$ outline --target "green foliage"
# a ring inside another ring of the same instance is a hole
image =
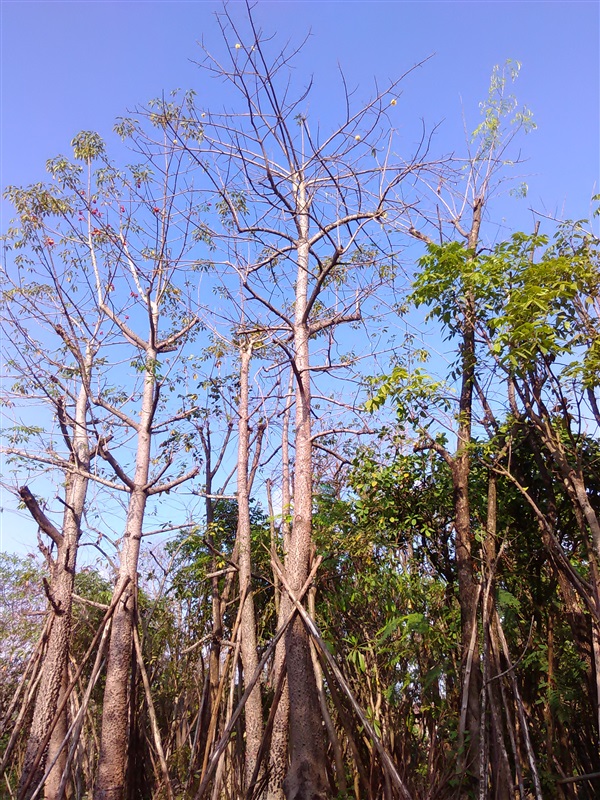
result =
[[[210,579],[206,576],[214,571],[225,570],[230,567],[237,530],[237,502],[232,500],[217,500],[213,508],[214,519],[208,529],[199,526],[187,531],[182,531],[167,547],[167,552],[174,558],[171,585],[175,597],[186,605],[190,623],[199,637],[208,630],[211,613],[209,600],[212,591]],[[258,573],[269,573],[269,530],[266,517],[258,504],[252,502],[250,511],[253,548],[253,569]],[[259,587],[255,601],[260,609],[264,604]],[[219,581],[222,589],[227,578],[223,574]],[[210,536],[210,545],[206,540]]]
[[[13,186],[8,186],[3,195],[14,207],[18,215],[22,230],[13,230],[12,242],[15,248],[20,248],[31,242],[39,247],[39,242],[33,238],[35,233],[43,229],[45,222],[51,217],[60,217],[72,211],[72,203],[71,199],[62,195],[56,187],[47,187],[40,182],[25,189]]]
[[[518,103],[515,96],[507,93],[507,87],[510,83],[514,83],[518,77],[522,65],[517,61],[508,59],[502,67],[495,65],[492,72],[487,99],[480,103],[480,110],[484,119],[472,133],[472,141],[478,144],[476,160],[484,160],[490,158],[506,137],[506,132],[503,128],[503,124],[507,123],[511,126],[519,126],[526,133],[536,128],[531,112],[525,106],[518,110]]]
[[[419,420],[426,428],[429,415],[427,409],[432,403],[437,403],[448,409],[447,396],[444,390],[445,386],[443,382],[435,380],[423,369],[419,367],[407,367],[403,365],[396,365],[389,375],[376,379],[369,379],[371,396],[365,403],[365,410],[372,413],[380,408],[390,399],[394,401],[398,419],[404,421],[408,420],[412,421]]]
[[[562,225],[552,240],[543,235],[515,233],[508,242],[498,244],[490,254],[474,254],[457,242],[440,245],[430,244],[420,262],[420,270],[410,299],[417,305],[430,306],[430,317],[440,321],[451,339],[463,330],[467,296],[474,303],[476,326],[486,337],[490,354],[509,370],[524,376],[534,369],[539,359],[562,360],[566,375],[580,376],[585,387],[597,385],[600,352],[598,320],[595,310],[600,288],[598,240],[585,231],[583,222]]]
[[[34,556],[23,557],[3,552],[0,555],[0,676],[0,718],[11,700],[21,674],[36,644],[46,617],[46,598],[41,581],[46,573]]]
[[[90,131],[82,131],[75,136],[71,142],[74,151],[74,155],[77,160],[84,161],[89,164],[104,155],[105,151],[105,146],[103,140],[97,133]]]

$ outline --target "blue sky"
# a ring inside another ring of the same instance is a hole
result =
[[[412,126],[422,117],[429,126],[443,121],[438,140],[440,150],[460,148],[463,140],[463,109],[470,131],[477,124],[478,102],[484,98],[492,66],[511,58],[522,62],[522,72],[514,92],[533,112],[539,130],[524,141],[525,172],[530,189],[528,200],[510,210],[509,228],[528,225],[527,206],[562,216],[587,215],[590,195],[599,188],[599,2],[389,2],[341,0],[337,2],[272,2],[258,3],[254,14],[264,30],[276,34],[282,43],[299,40],[310,30],[312,34],[297,62],[299,74],[315,77],[312,113],[315,117],[326,116],[332,100],[339,96],[338,63],[351,84],[366,98],[376,77],[381,82],[398,76],[430,54],[434,57],[405,80],[398,124]],[[193,88],[208,102],[219,103],[218,84],[207,79],[192,61],[201,59],[199,39],[212,49],[222,46],[214,14],[222,7],[216,2],[77,0],[71,2],[1,1],[2,44],[1,116],[2,132],[2,184],[24,184],[43,178],[45,159],[68,150],[70,139],[81,129],[95,130],[110,139],[114,118],[164,91]],[[233,15],[243,16],[243,2],[230,3]]]
[[[525,201],[506,197],[500,206],[504,231],[533,228],[531,209],[560,217],[589,216],[591,194],[599,192],[600,94],[600,4],[596,2],[370,2],[343,0],[336,2],[259,2],[254,12],[258,25],[284,45],[310,36],[296,63],[299,81],[315,80],[310,109],[311,118],[333,123],[337,108],[342,109],[339,72],[341,66],[348,84],[364,101],[372,94],[375,80],[385,84],[429,56],[433,56],[404,80],[395,120],[410,144],[424,121],[428,129],[441,122],[434,147],[436,153],[461,152],[465,135],[479,123],[478,102],[485,98],[492,66],[511,58],[522,62],[521,76],[514,89],[519,101],[531,109],[539,129],[522,141],[524,164],[518,169],[531,188]],[[224,102],[219,82],[206,76],[194,62],[203,58],[198,40],[217,53],[223,46],[215,16],[221,3],[169,0],[48,2],[1,0],[1,73],[0,119],[2,130],[0,161],[2,187],[44,180],[46,159],[70,151],[69,142],[79,130],[97,130],[117,152],[120,144],[112,131],[115,118],[172,88],[196,89],[200,103],[212,108]],[[5,548],[23,525],[34,542],[35,533],[26,514],[4,516]],[[244,4],[233,1],[228,8],[234,17],[244,18]],[[0,227],[5,228],[11,212],[3,202]]]

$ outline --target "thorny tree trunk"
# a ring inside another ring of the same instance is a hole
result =
[[[81,517],[83,512],[88,483],[88,478],[76,471],[89,472],[90,456],[86,424],[87,406],[87,394],[83,387],[79,393],[76,405],[73,432],[71,439],[73,472],[67,475],[62,534],[57,530],[41,511],[34,498],[25,486],[21,491],[21,497],[44,532],[51,536],[58,548],[49,592],[55,617],[49,637],[47,650],[42,669],[42,675],[37,695],[31,728],[20,782],[19,797],[24,798],[30,797],[43,776],[48,757],[53,758],[56,753],[56,736],[51,742],[47,753],[39,762],[37,768],[32,770],[40,745],[54,719],[62,686],[67,682],[67,676],[72,614],[72,599],[78,543],[81,530]],[[52,797],[53,788],[56,784],[58,769],[54,769],[46,788],[46,797]],[[66,709],[63,713],[66,722]]]
[[[56,760],[55,764],[45,782],[44,789],[44,795],[47,800],[56,800],[64,771],[66,767],[68,750],[66,746],[59,753],[59,749],[65,738],[68,730],[69,717],[66,707],[58,720],[53,732],[48,747],[48,764]],[[68,670],[65,669],[62,682],[59,700],[62,701],[68,686]],[[70,787],[68,783],[65,794],[68,798]]]
[[[491,767],[491,785],[494,792],[490,795],[495,800],[511,800],[513,784],[505,741],[504,727],[502,721],[502,705],[497,676],[502,672],[497,654],[492,645],[492,624],[496,590],[495,578],[498,555],[496,543],[497,527],[497,476],[492,470],[488,477],[488,486],[486,536],[482,547],[486,574],[486,590],[484,595],[483,618],[484,652],[484,684],[482,690],[482,709],[485,708],[485,700],[489,701],[490,715],[489,728],[490,740],[486,748],[482,746],[480,754],[481,776],[479,792],[479,800],[485,800],[488,796],[488,760]],[[486,715],[482,713],[481,726],[482,737],[484,741],[487,725]]]
[[[308,205],[303,179],[300,175],[297,187],[297,225],[298,229],[297,256],[298,262],[294,319],[294,341],[296,385],[296,414],[293,519],[289,548],[285,565],[290,587],[295,594],[299,593],[309,574],[312,543],[312,461],[310,371],[309,352],[309,326],[305,316],[309,278]],[[317,800],[328,796],[328,787],[322,724],[310,649],[309,636],[300,617],[296,615],[286,633],[286,658],[290,709],[289,722],[290,764],[284,783],[284,790],[287,800]]]
[[[253,347],[249,342],[243,344],[240,349],[241,360],[240,371],[239,428],[237,473],[237,491],[238,513],[237,540],[239,551],[238,567],[241,610],[241,655],[245,683],[255,674],[258,664],[256,628],[254,605],[251,582],[251,532],[249,498],[249,366]],[[245,769],[246,789],[250,784],[254,771],[262,738],[262,708],[260,682],[257,683],[245,704]]]
[[[461,758],[461,770],[474,774],[477,781],[479,770],[480,724],[479,700],[482,682],[477,635],[477,612],[479,593],[472,552],[472,535],[470,515],[469,492],[470,458],[469,447],[472,435],[472,409],[475,365],[476,361],[475,344],[475,302],[472,292],[466,292],[461,349],[462,378],[459,410],[458,445],[452,471],[454,501],[456,541],[455,541],[461,621],[461,724],[459,730],[459,747],[463,744],[465,733],[469,738]],[[474,203],[472,224],[468,242],[469,250],[474,253],[478,242],[483,202],[478,198]]]
[[[107,668],[102,720],[98,774],[93,800],[122,800],[128,751],[129,690],[133,652],[133,630],[137,590],[137,570],[145,509],[147,500],[147,487],[151,454],[152,423],[156,405],[157,384],[155,375],[156,351],[149,347],[146,353],[146,368],[142,401],[138,430],[135,473],[129,502],[121,556],[119,576],[114,592],[120,591],[125,581],[129,581],[114,613]]]
[[[220,659],[222,632],[222,599],[220,595],[217,556],[215,550],[211,549],[211,598],[212,620],[211,638],[208,662],[208,679],[205,683],[201,707],[201,719],[200,723],[198,756],[201,764],[206,760],[207,736],[210,727],[213,710],[217,701],[220,681]],[[212,449],[210,421],[208,421],[204,433],[200,433],[205,459],[205,503],[206,537],[209,548],[214,547],[213,525],[214,517],[213,481],[216,471],[212,463]],[[192,754],[191,770],[194,766],[195,753]]]
[[[269,779],[267,800],[283,800],[283,781],[287,772],[288,750],[289,693],[286,677],[280,677],[285,667],[285,639],[281,639],[276,647],[273,669],[272,685],[276,688],[280,680],[285,681],[273,721],[269,761]],[[282,429],[282,518],[281,525],[284,559],[285,561],[289,549],[290,531],[289,521],[291,508],[290,487],[289,427],[291,404],[291,395],[293,384],[293,373],[290,369],[290,378],[288,388],[288,399],[284,414]],[[281,593],[277,627],[280,628],[291,611],[291,602],[284,589]]]

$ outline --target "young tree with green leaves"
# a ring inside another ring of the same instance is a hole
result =
[[[478,380],[479,360],[476,337],[478,319],[482,311],[476,291],[478,255],[482,247],[482,227],[488,207],[503,180],[513,142],[517,135],[534,127],[528,109],[519,109],[515,98],[507,92],[509,85],[518,75],[519,65],[508,61],[504,68],[494,67],[487,99],[481,105],[483,120],[473,133],[463,168],[457,168],[457,174],[438,184],[429,217],[421,212],[419,229],[411,224],[410,231],[415,238],[427,244],[427,254],[421,258],[411,300],[416,306],[425,305],[431,308],[430,315],[457,344],[455,369],[457,401],[450,401],[442,385],[428,380],[421,368],[414,368],[411,364],[398,366],[376,395],[375,407],[391,394],[402,399],[398,407],[406,411],[406,425],[412,427],[418,439],[418,447],[435,451],[446,461],[452,477],[455,533],[454,546],[461,613],[461,701],[458,736],[459,770],[463,776],[465,792],[479,788],[486,780],[481,771],[481,735],[482,723],[480,699],[482,686],[478,629],[478,613],[482,598],[482,587],[475,553],[470,495],[471,447],[473,442],[474,406],[481,396]],[[432,411],[441,403],[444,418],[454,405],[456,447],[452,451],[437,431],[438,421]]]

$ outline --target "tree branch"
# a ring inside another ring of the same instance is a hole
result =
[[[62,544],[63,540],[63,534],[58,530],[41,509],[37,501],[27,486],[24,486],[19,489],[19,495],[41,530],[49,536],[59,548]]]
[[[194,467],[193,469],[178,478],[172,480],[172,481],[149,488],[145,487],[144,488],[148,496],[170,491],[172,489],[197,475],[199,471],[198,467]]]

